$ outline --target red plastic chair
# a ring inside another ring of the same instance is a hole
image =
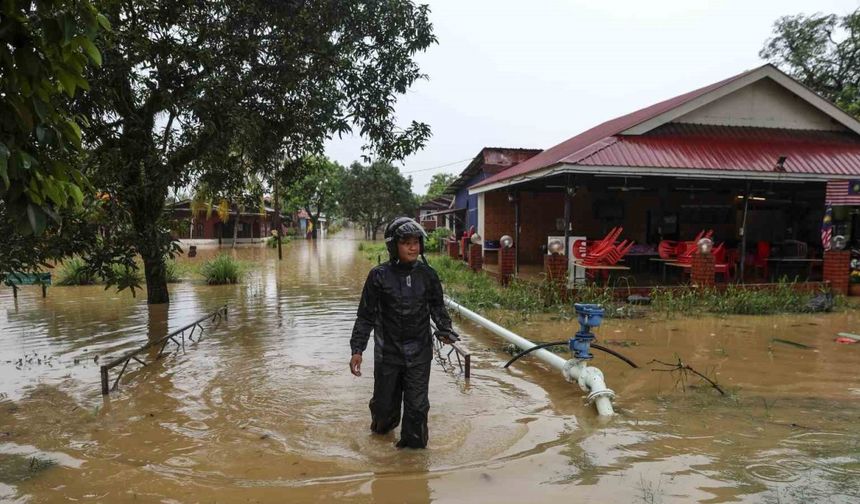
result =
[[[606,236],[599,240],[592,241],[588,246],[588,253],[600,254],[604,252],[614,245],[616,240],[623,230],[621,226],[612,228]]]
[[[713,252],[715,259],[715,274],[722,274],[725,282],[729,282],[731,266],[727,260],[728,254],[724,243],[722,243],[714,248]]]
[[[668,240],[662,240],[658,246],[658,254],[661,259],[671,259],[675,257],[677,253],[676,250],[679,242]]]
[[[769,271],[768,264],[768,259],[770,256],[771,247],[769,242],[765,241],[759,241],[756,245],[756,252],[753,261],[753,267],[757,274],[758,270],[763,270],[763,278],[767,280]]]

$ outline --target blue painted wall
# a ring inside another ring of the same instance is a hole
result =
[[[482,172],[473,177],[467,182],[466,186],[458,191],[455,196],[454,208],[466,208],[466,220],[465,231],[474,226],[478,231],[478,195],[468,195],[468,187],[477,183],[488,177],[488,175]]]

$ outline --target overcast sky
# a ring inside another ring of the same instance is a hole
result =
[[[623,0],[430,0],[431,16],[438,43],[417,58],[429,80],[419,82],[398,102],[397,111],[401,125],[416,119],[430,124],[433,134],[426,148],[403,161],[400,171],[413,177],[413,191],[423,195],[432,174],[442,172],[458,174],[484,146],[546,149],[601,122],[764,64],[757,54],[770,34],[774,20],[784,15],[819,12],[845,14],[858,8],[858,0]],[[327,155],[346,166],[361,157],[360,138],[329,141]]]

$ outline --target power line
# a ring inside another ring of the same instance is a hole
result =
[[[445,164],[437,166],[421,169],[406,171],[400,174],[409,174],[427,171],[439,169],[462,163],[466,161],[470,161],[474,158],[470,157],[465,159]]]

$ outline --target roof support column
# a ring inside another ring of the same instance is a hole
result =
[[[751,190],[751,184],[748,180],[746,184],[746,190],[744,200],[744,206],[741,230],[740,229],[741,239],[740,276],[741,283],[745,283],[745,270],[746,248],[746,226],[748,211],[749,201]]]

